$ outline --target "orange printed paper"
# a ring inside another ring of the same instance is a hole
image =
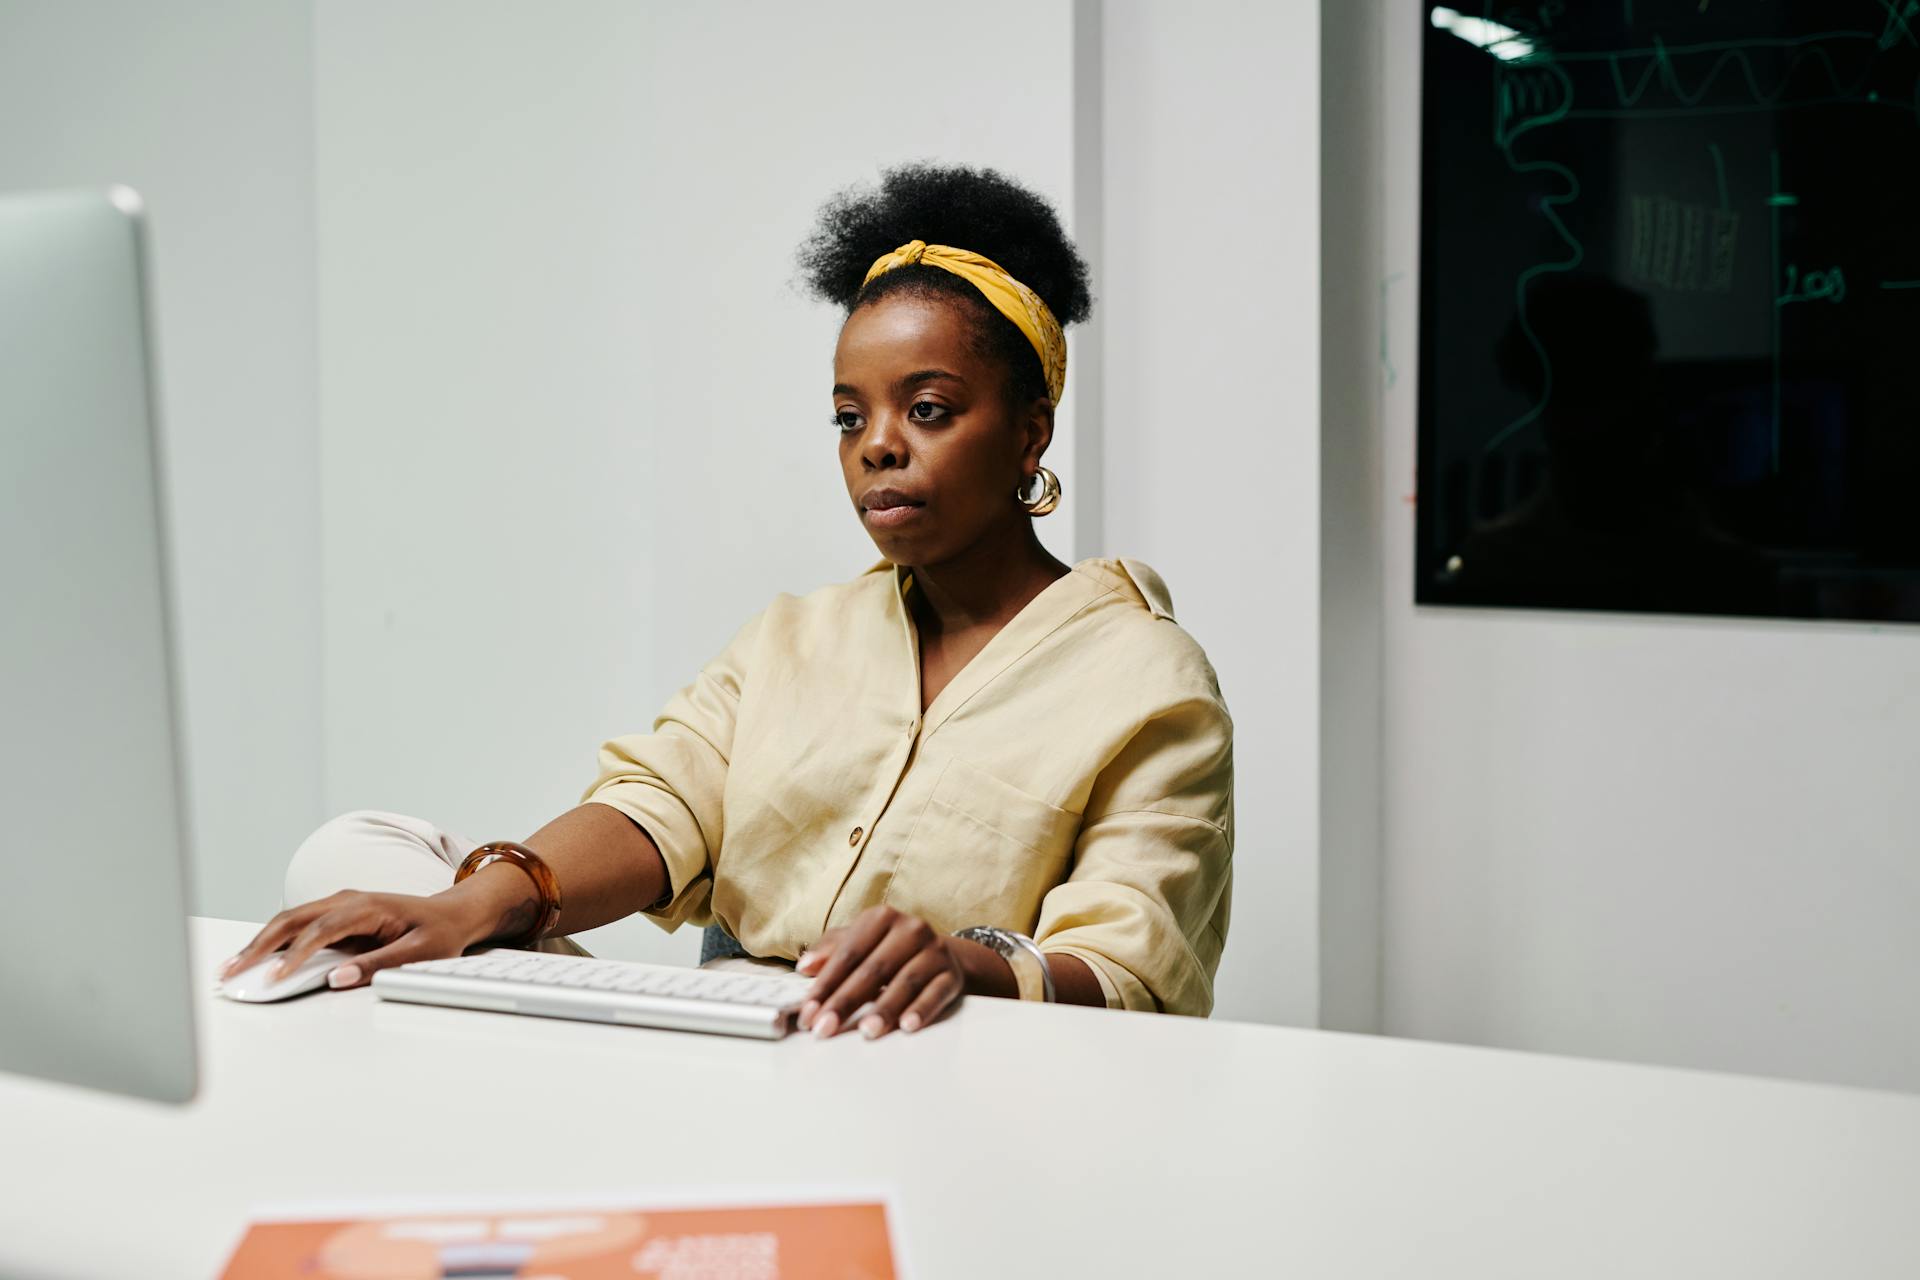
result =
[[[222,1280],[511,1280],[889,1280],[896,1278],[884,1206],[876,1203],[654,1211],[625,1209],[484,1213],[437,1213],[345,1220],[253,1223],[229,1262]]]

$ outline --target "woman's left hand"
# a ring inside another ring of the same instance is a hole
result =
[[[849,924],[826,932],[798,961],[797,973],[818,976],[799,1017],[799,1026],[824,1039],[844,1029],[858,1012],[858,1025],[868,1040],[885,1034],[896,1026],[909,1033],[931,1023],[964,993],[964,972],[942,935],[921,919],[879,904],[864,911]]]

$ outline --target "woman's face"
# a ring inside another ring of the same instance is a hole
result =
[[[859,308],[844,323],[835,352],[834,416],[841,429],[839,453],[848,492],[863,525],[885,558],[899,565],[928,566],[948,561],[982,542],[1029,522],[1015,492],[1051,440],[1051,411],[1042,399],[1018,415],[1008,405],[1005,369],[975,351],[971,317],[956,303],[912,294],[895,294]]]

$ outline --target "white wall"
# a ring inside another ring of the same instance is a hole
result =
[[[999,0],[954,23],[945,4],[735,5],[724,23],[707,7],[612,3],[529,6],[327,4],[318,11],[316,64],[326,606],[327,806],[408,809],[475,836],[523,833],[578,798],[601,737],[639,727],[771,594],[849,577],[877,557],[844,505],[824,395],[838,315],[794,292],[792,253],[828,192],[909,157],[989,163],[1039,188],[1090,241],[1108,356],[1082,331],[1052,462],[1067,488],[1066,514],[1040,526],[1060,555],[1133,554],[1166,573],[1184,622],[1213,654],[1238,725],[1239,807],[1236,912],[1219,988],[1221,1015],[1310,1023],[1315,1015],[1315,618],[1296,603],[1315,591],[1316,155],[1312,128],[1271,129],[1248,164],[1249,122],[1317,118],[1314,6],[1220,5],[1185,14],[1138,2],[1106,6],[1104,36],[1087,39],[1100,5]],[[606,954],[683,958],[694,944],[631,921],[588,942]],[[1240,286],[1244,274],[1276,274],[1296,286],[1279,304]],[[1195,273],[1195,244],[1234,245],[1226,270]],[[1094,191],[1105,198],[1106,237],[1091,217]],[[1082,430],[1080,396],[1105,408]],[[1247,382],[1219,379],[1234,366],[1261,371]]]
[[[1181,21],[1150,5],[1082,0],[996,0],[955,23],[948,4],[496,4],[12,2],[0,13],[0,112],[22,126],[0,131],[0,187],[130,181],[153,208],[161,358],[175,508],[201,910],[258,918],[274,909],[287,852],[327,812],[377,805],[423,813],[474,835],[519,834],[575,800],[602,736],[638,727],[770,594],[849,577],[876,557],[843,500],[824,395],[837,316],[792,288],[793,250],[828,193],[904,158],[972,161],[1001,167],[1053,197],[1099,270],[1097,324],[1076,334],[1076,365],[1050,461],[1068,486],[1064,514],[1040,526],[1057,555],[1135,554],[1167,573],[1186,623],[1214,655],[1240,728],[1239,879],[1220,1012],[1301,1022],[1314,1018],[1313,633],[1308,612],[1279,607],[1313,582],[1313,143],[1310,128],[1270,128],[1251,166],[1244,139],[1258,122],[1313,119],[1312,6],[1221,5]],[[1300,284],[1294,306],[1273,310],[1234,287],[1240,270],[1281,272]],[[593,945],[618,954],[685,955],[639,923]],[[1248,397],[1218,383],[1227,360],[1274,370]],[[1231,271],[1194,272],[1194,244],[1236,245]],[[1120,377],[1104,378],[1099,324],[1115,323]],[[1237,552],[1260,549],[1260,595],[1248,594]],[[1116,252],[1104,254],[1100,202],[1116,208]],[[1101,454],[1108,402],[1120,448]]]
[[[1011,0],[971,6],[964,22],[938,3],[738,4],[730,7],[608,2],[558,5],[328,3],[317,11],[316,81],[325,577],[326,798],[329,808],[388,807],[421,814],[477,838],[522,835],[578,799],[602,737],[638,729],[770,596],[851,577],[879,557],[846,506],[829,419],[831,354],[840,317],[795,290],[793,253],[827,194],[902,159],[931,158],[1001,166],[1073,212],[1072,5]],[[587,941],[603,954],[685,959],[698,942],[631,920]],[[1072,497],[1078,490],[1070,389],[1052,461]],[[1052,520],[1041,528],[1071,560],[1071,522]]]
[[[1380,1030],[1382,714],[1382,539],[1378,296],[1372,284],[1382,278],[1380,25],[1378,4],[1322,0],[1320,38],[1320,295],[1319,638],[1318,843],[1319,1027],[1365,1033]]]
[[[308,4],[179,0],[164,6],[124,0],[5,0],[0,21],[0,191],[124,182],[143,192],[150,215],[160,392],[171,504],[196,881],[197,911],[258,918],[276,905],[285,855],[320,816],[318,514],[314,459],[313,165]]]
[[[1920,958],[1920,860],[1916,860],[1916,766],[1920,764],[1920,631],[1905,628],[1412,608],[1414,379],[1420,5],[1392,0],[1379,85],[1388,114],[1386,275],[1408,274],[1390,289],[1385,336],[1403,375],[1387,391],[1385,662],[1384,1029],[1390,1034],[1920,1090],[1920,1026],[1913,999]]]
[[[1169,582],[1179,620],[1208,650],[1235,721],[1236,833],[1234,913],[1217,988],[1217,1016],[1312,1025],[1318,1017],[1319,651],[1319,85],[1318,5],[1308,0],[1169,5],[1145,0],[1113,0],[1105,6],[1105,277],[1097,285],[1104,343],[1104,554],[1140,557]]]

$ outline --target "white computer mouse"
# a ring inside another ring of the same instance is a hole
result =
[[[355,958],[353,953],[332,948],[323,948],[313,954],[294,972],[279,980],[272,979],[273,970],[283,958],[283,953],[276,953],[218,983],[217,992],[224,997],[243,1002],[271,1002],[296,996],[324,986],[332,969]]]

